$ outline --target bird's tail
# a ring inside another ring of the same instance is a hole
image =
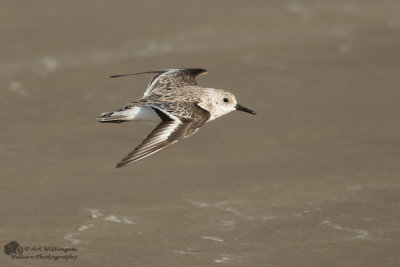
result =
[[[110,112],[102,113],[98,118],[97,116],[97,120],[99,120],[99,122],[106,123],[120,123],[128,121],[127,116],[122,115],[121,112],[115,111],[112,112]]]

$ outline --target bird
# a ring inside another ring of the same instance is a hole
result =
[[[235,110],[246,112],[255,115],[256,112],[237,103],[236,97],[231,93],[225,90],[210,88],[204,88],[197,85],[196,76],[207,73],[206,69],[198,68],[180,68],[178,69],[171,69],[115,75],[109,77],[114,78],[142,74],[156,74],[149,83],[142,97],[136,101],[130,102],[124,106],[114,111],[102,113],[97,119],[102,123],[120,123],[130,121],[140,121],[144,123],[157,125],[143,141],[131,152],[116,165],[116,169],[138,161],[155,153],[175,143],[196,133],[200,127],[206,123],[214,120]]]

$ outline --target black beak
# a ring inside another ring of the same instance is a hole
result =
[[[256,115],[256,112],[253,111],[245,107],[238,104],[236,104],[235,108],[237,109],[235,110],[246,112],[251,114]]]

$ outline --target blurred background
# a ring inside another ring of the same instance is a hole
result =
[[[0,10],[0,67],[1,113],[0,152],[1,246],[12,240],[23,246],[52,246],[77,248],[75,261],[13,259],[2,253],[0,260],[2,266],[309,266],[399,266],[400,216],[400,131],[399,118],[400,2],[396,0],[372,1],[367,0],[329,1],[296,0],[244,1],[223,0],[213,1],[103,1],[5,1]],[[121,169],[114,169],[115,164],[135,147],[153,128],[139,123],[101,124],[94,119],[103,112],[113,110],[142,96],[151,74],[110,80],[108,75],[180,67],[201,67],[209,71],[197,80],[201,86],[225,89],[234,93],[241,104],[257,111],[257,116],[235,112],[202,127],[196,135],[150,157]],[[24,250],[24,255],[36,254]]]

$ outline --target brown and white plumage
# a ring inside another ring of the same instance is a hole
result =
[[[117,168],[124,166],[144,158],[161,150],[193,134],[206,122],[213,120],[234,110],[240,110],[254,114],[256,113],[238,104],[234,95],[226,91],[212,88],[204,88],[197,86],[195,77],[206,72],[204,69],[170,69],[163,71],[154,71],[111,76],[112,77],[119,77],[138,74],[153,73],[157,74],[150,82],[142,98],[127,105],[115,111],[104,113],[97,118],[101,122],[111,122],[118,123],[131,120],[135,120],[152,123],[162,120],[147,137],[130,153],[117,164]]]

